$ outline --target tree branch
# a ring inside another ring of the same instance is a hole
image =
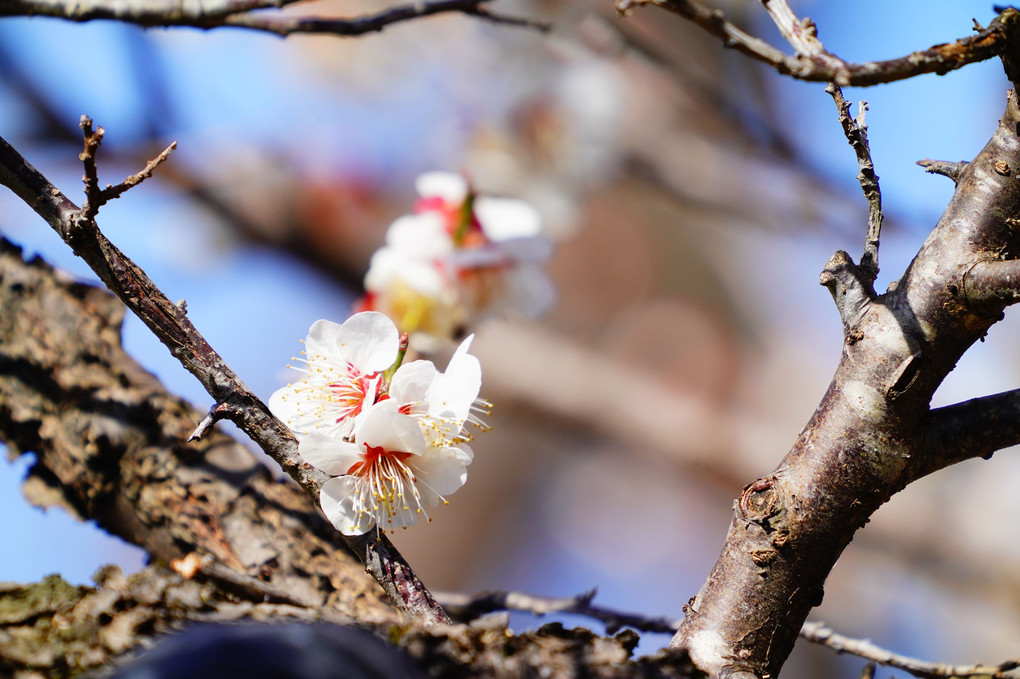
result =
[[[551,28],[546,24],[525,18],[505,16],[490,11],[486,6],[492,0],[433,0],[394,7],[378,13],[350,19],[337,19],[313,17],[296,17],[280,14],[263,14],[254,12],[295,4],[296,0],[204,0],[200,2],[153,2],[149,0],[91,0],[76,2],[64,0],[6,0],[0,7],[0,16],[44,16],[78,22],[97,20],[113,20],[145,27],[165,27],[174,26],[207,29],[233,27],[274,34],[285,37],[294,34],[325,34],[347,37],[381,31],[389,25],[446,13],[458,13],[496,23],[547,31]]]
[[[489,616],[467,625],[427,626],[418,621],[378,621],[327,608],[266,602],[255,592],[247,593],[215,577],[188,578],[160,566],[150,566],[127,578],[115,567],[102,568],[95,577],[98,587],[73,587],[54,575],[38,584],[21,586],[0,585],[0,674],[7,676],[34,676],[41,671],[51,677],[77,676],[84,670],[97,669],[164,634],[197,623],[208,623],[195,632],[201,636],[238,628],[237,624],[219,628],[210,625],[241,622],[287,624],[291,634],[299,623],[331,623],[366,630],[407,654],[429,676],[513,679],[524,676],[587,677],[594,679],[683,679],[701,676],[682,654],[661,653],[632,660],[636,636],[632,632],[613,638],[601,637],[583,629],[568,630],[556,623],[517,636],[507,629],[506,616]],[[317,647],[316,660],[330,650],[329,638]],[[248,658],[220,657],[220,663],[244,663]],[[408,676],[404,673],[385,673],[377,676]],[[281,637],[275,628],[268,638]]]
[[[854,263],[845,251],[837,251],[830,259],[821,273],[819,279],[820,284],[828,288],[833,297],[841,318],[845,340],[851,344],[861,338],[860,333],[855,330],[861,319],[868,310],[875,296],[872,281],[864,271]]]
[[[926,475],[965,460],[976,458],[988,459],[997,451],[1020,443],[1020,389],[973,399],[933,410],[925,430],[925,440],[923,444],[924,468],[919,470],[921,475]]]
[[[192,324],[184,309],[171,302],[135,264],[106,239],[84,209],[80,210],[0,137],[0,183],[9,187],[43,217],[114,293],[149,327],[171,352],[203,385],[218,404],[225,404],[232,420],[290,475],[316,502],[326,475],[301,460],[297,453],[297,442],[291,433],[247,387],[212,348]],[[368,534],[343,538],[399,609],[431,621],[448,622],[447,617],[390,541],[383,535]],[[96,194],[93,151],[83,153],[86,164],[86,193]],[[100,138],[84,127],[87,143],[98,143]]]
[[[951,43],[940,44],[896,59],[858,63],[848,62],[828,52],[806,53],[790,56],[764,41],[748,34],[727,21],[723,11],[710,9],[695,0],[616,0],[616,7],[621,14],[628,14],[634,7],[649,5],[657,6],[684,17],[724,41],[725,45],[768,65],[781,74],[808,81],[833,82],[840,86],[870,86],[909,78],[928,73],[944,74],[969,64],[990,59],[1001,54],[1006,49],[1007,33],[1020,21],[1020,12],[1008,7],[985,29],[976,35],[959,39]],[[803,45],[807,37],[797,38]]]
[[[1007,679],[1007,673],[1020,667],[1020,658],[1009,660],[994,666],[978,664],[974,665],[951,665],[925,661],[894,653],[875,645],[869,641],[845,637],[824,626],[822,622],[809,622],[804,625],[801,634],[807,640],[824,645],[839,653],[849,653],[873,661],[882,665],[903,670],[914,676],[929,679],[956,677],[990,677],[994,679]]]
[[[958,162],[925,159],[916,161],[916,164],[924,168],[926,172],[946,176],[957,182],[969,163],[966,161],[958,161]]]
[[[869,211],[868,226],[863,253],[859,265],[873,295],[873,284],[879,271],[878,254],[881,228],[883,220],[881,194],[877,176],[871,156],[865,121],[865,113],[868,109],[867,102],[862,100],[859,104],[859,112],[855,121],[849,114],[850,105],[843,97],[842,91],[837,85],[830,83],[825,89],[833,98],[839,113],[839,120],[845,135],[857,158],[859,170],[858,179],[867,202]]]
[[[964,276],[964,293],[969,304],[976,309],[991,307],[994,313],[1000,313],[1003,306],[1011,305],[1020,301],[1020,260],[1011,259],[1003,261],[984,261],[976,263]],[[1015,221],[1016,225],[1020,227],[1020,221]]]
[[[594,589],[578,595],[566,597],[549,597],[520,592],[506,591],[493,591],[470,595],[454,592],[436,592],[437,599],[454,618],[464,621],[471,620],[491,612],[513,610],[543,616],[552,613],[570,613],[598,620],[605,624],[607,634],[616,634],[622,627],[629,627],[639,631],[674,634],[680,622],[609,609],[592,603],[596,593]]]
[[[548,597],[519,592],[484,592],[473,596],[460,593],[445,592],[435,594],[449,612],[460,620],[471,620],[492,611],[515,610],[542,616],[551,613],[571,613],[602,621],[611,634],[621,627],[630,627],[640,631],[673,633],[679,628],[679,622],[610,610],[591,603],[595,594],[593,590],[573,597]],[[840,654],[847,653],[887,666],[903,670],[915,676],[924,678],[985,676],[1006,679],[1005,673],[1020,667],[1020,658],[1006,661],[994,666],[981,665],[952,665],[910,658],[882,648],[866,640],[852,638],[837,633],[820,622],[806,622],[800,632],[800,637],[810,642],[822,645]]]
[[[1015,94],[1011,93],[999,125],[984,149],[960,175],[952,201],[903,276],[886,293],[870,300],[845,252],[827,266],[843,318],[846,337],[839,366],[816,411],[774,473],[749,484],[738,499],[725,546],[702,589],[687,608],[685,620],[670,647],[687,650],[699,667],[714,676],[766,677],[778,674],[811,608],[821,602],[824,583],[835,561],[875,510],[893,494],[931,469],[927,448],[931,396],[963,355],[1002,315],[1005,304],[1000,298],[976,308],[965,292],[967,272],[1003,253],[1020,251],[1020,236],[1011,226],[1020,216],[1020,185],[1001,168],[1020,166],[1019,113]]]

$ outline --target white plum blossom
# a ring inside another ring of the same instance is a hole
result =
[[[314,432],[333,438],[342,438],[350,434],[354,426],[354,418],[376,402],[383,373],[397,360],[400,343],[398,330],[391,320],[379,312],[364,312],[353,315],[341,325],[325,320],[318,320],[310,326],[303,353],[304,368],[293,367],[305,374],[300,381],[277,390],[271,397],[268,404],[271,411],[289,427],[299,439]]]
[[[423,350],[463,333],[465,328],[488,314],[506,312],[535,317],[550,308],[555,294],[541,264],[551,255],[551,242],[543,235],[539,213],[522,201],[476,195],[462,176],[445,172],[431,172],[420,176],[415,184],[420,197],[412,214],[397,219],[388,230],[386,245],[374,254],[365,281],[366,295],[362,307],[386,312]]]
[[[444,373],[438,372],[431,361],[419,360],[402,365],[394,375],[389,388],[388,396],[399,404],[399,410],[418,419],[429,444],[454,445],[470,441],[472,437],[464,429],[469,423],[483,430],[488,429],[477,413],[488,414],[491,406],[487,401],[478,397],[481,381],[481,368],[478,358],[468,353],[474,335],[465,339],[452,356]]]
[[[473,452],[465,445],[444,445],[439,441],[427,441],[419,421],[412,416],[401,413],[395,400],[389,399],[374,404],[359,422],[353,443],[317,434],[309,435],[301,441],[299,451],[304,460],[334,477],[323,483],[320,495],[320,505],[327,518],[344,535],[361,535],[376,527],[384,531],[413,525],[421,518],[431,521],[428,510],[442,503],[465,483]]]
[[[320,505],[331,522],[346,535],[364,534],[374,526],[383,531],[411,525],[441,502],[464,484],[473,454],[467,443],[472,437],[465,429],[468,424],[487,429],[477,414],[488,413],[489,403],[478,398],[481,380],[479,359],[468,353],[473,336],[466,338],[453,355],[445,372],[439,372],[431,361],[417,360],[398,366],[387,383],[386,378],[400,356],[400,340],[393,322],[378,312],[361,312],[340,325],[323,320],[313,324],[306,340],[304,380],[276,391],[269,402],[270,409],[293,430],[299,439],[298,454],[306,461],[333,477],[320,490]]]

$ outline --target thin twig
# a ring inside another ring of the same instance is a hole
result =
[[[837,69],[841,60],[825,50],[817,35],[817,29],[814,23],[809,19],[800,19],[784,0],[760,0],[762,4],[783,36],[794,49],[797,54],[810,57],[819,56],[823,57],[822,61],[831,63]]]
[[[0,137],[0,183],[9,187],[52,226],[78,256],[88,264],[109,289],[117,295],[170,350],[173,355],[200,381],[217,404],[222,404],[224,412],[317,501],[326,475],[301,460],[294,436],[247,387],[200,334],[187,316],[185,306],[172,303],[146,274],[104,236],[92,218],[79,208],[24,159],[10,144]],[[398,609],[429,622],[450,622],[416,574],[384,534],[343,537],[344,541],[363,563]],[[97,134],[91,132],[91,121],[83,116],[83,128],[86,138],[85,162],[94,162],[95,148],[90,148],[90,139],[98,146]],[[86,185],[91,172],[86,168]]]
[[[924,168],[926,172],[945,176],[952,179],[954,183],[958,181],[962,173],[970,163],[967,161],[943,161],[927,159],[916,161],[916,164]]]
[[[834,99],[838,112],[838,119],[849,143],[855,152],[859,169],[858,179],[868,204],[869,211],[868,226],[864,248],[859,267],[869,288],[871,288],[879,272],[878,251],[882,221],[881,196],[878,179],[870,153],[865,116],[868,107],[866,101],[861,100],[856,120],[849,115],[850,104],[844,98],[840,86],[833,81],[824,89]],[[826,50],[818,37],[816,25],[809,19],[801,19],[794,13],[785,0],[760,0],[784,37],[795,50],[799,57],[815,60],[838,70],[840,60]]]
[[[175,150],[178,142],[174,141],[168,147],[152,160],[150,160],[142,170],[128,177],[124,180],[116,185],[108,185],[102,192],[102,200],[104,204],[109,201],[117,198],[129,189],[139,184],[146,179],[150,178],[154,170],[161,164],[166,161],[171,152]]]
[[[101,144],[105,131],[101,126],[93,131],[93,120],[86,115],[82,115],[79,124],[84,136],[84,148],[79,157],[85,168],[83,179],[86,197],[82,210],[81,219],[86,220],[93,220],[101,207],[151,176],[156,167],[165,162],[177,145],[176,140],[156,157],[148,162],[142,170],[128,177],[117,185],[108,185],[104,190],[99,188],[98,170],[96,164],[96,155]]]
[[[578,595],[567,597],[549,597],[519,592],[498,591],[484,592],[474,595],[449,592],[436,592],[435,597],[453,617],[467,621],[489,612],[509,610],[521,611],[541,616],[553,613],[570,613],[595,619],[604,623],[608,634],[613,634],[623,627],[629,627],[641,631],[673,634],[679,628],[679,621],[671,621],[665,618],[656,618],[618,611],[592,604],[596,589]]]
[[[525,612],[540,616],[552,613],[569,613],[596,619],[605,622],[607,633],[612,634],[622,627],[630,627],[638,631],[673,634],[679,627],[681,622],[613,610],[592,604],[596,591],[592,590],[572,597],[549,597],[519,592],[495,591],[472,595],[450,592],[437,592],[436,597],[455,618],[468,621],[490,612],[510,610]],[[807,641],[823,645],[839,653],[852,654],[882,665],[901,669],[915,676],[924,678],[988,676],[995,679],[1006,678],[1005,673],[1020,668],[1020,658],[1009,660],[994,666],[980,664],[957,666],[920,660],[897,654],[877,646],[867,640],[855,639],[836,633],[821,622],[806,622],[799,633]]]
[[[232,417],[239,417],[240,413],[232,412],[229,404],[219,403],[215,403],[209,410],[206,416],[201,420],[192,434],[188,438],[189,443],[201,439],[215,423],[223,419],[232,419]]]
[[[879,270],[878,250],[883,219],[880,189],[878,179],[870,153],[865,116],[868,106],[866,101],[860,101],[857,119],[852,118],[849,113],[850,105],[843,97],[841,89],[837,85],[830,83],[824,90],[832,96],[838,110],[838,118],[848,142],[855,152],[859,169],[858,179],[867,202],[869,211],[867,232],[860,267],[869,283],[874,283]]]
[[[1012,659],[993,666],[979,664],[958,666],[925,661],[897,654],[877,646],[867,640],[853,639],[839,634],[828,628],[822,622],[808,622],[801,628],[801,637],[809,641],[821,644],[839,653],[847,653],[861,657],[883,665],[903,670],[915,676],[927,679],[945,677],[965,677],[982,676],[1005,679],[1007,673],[1020,667],[1020,658]]]
[[[80,217],[84,220],[90,220],[94,219],[102,203],[95,157],[105,132],[102,126],[93,131],[93,122],[87,115],[82,115],[79,124],[84,136],[84,148],[78,159],[83,162],[85,173],[82,178],[85,186],[85,200],[83,204]]]
[[[828,52],[800,54],[790,57],[770,44],[741,30],[727,20],[722,11],[709,8],[695,0],[616,0],[616,8],[624,15],[639,6],[651,5],[660,7],[684,17],[725,42],[727,47],[731,47],[754,59],[765,63],[781,74],[808,81],[821,82],[834,82],[841,86],[868,86],[905,79],[928,73],[944,74],[969,64],[993,58],[1003,52],[1008,42],[1006,35],[1008,26],[1020,20],[1020,11],[1007,7],[983,32],[948,43],[941,44],[895,59],[857,63],[848,62]]]
[[[97,20],[114,20],[146,27],[191,27],[205,29],[228,27],[240,28],[286,36],[294,34],[326,34],[348,37],[380,31],[390,25],[444,13],[458,13],[495,23],[534,29],[544,32],[551,28],[548,24],[526,18],[500,15],[482,6],[492,0],[435,0],[398,6],[376,13],[348,19],[339,18],[297,17],[278,13],[266,14],[255,12],[294,4],[295,0],[207,0],[201,3],[164,3],[160,6],[147,3],[118,0],[92,0],[88,2],[72,2],[68,0],[6,0],[0,7],[0,16],[44,16],[78,22]]]

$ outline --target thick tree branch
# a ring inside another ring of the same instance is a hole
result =
[[[0,675],[36,677],[40,671],[53,678],[80,676],[83,670],[100,669],[140,645],[149,645],[160,636],[196,623],[221,624],[242,622],[282,624],[321,623],[351,626],[368,631],[408,655],[426,676],[512,679],[531,676],[588,677],[595,679],[681,679],[700,676],[682,655],[665,653],[637,659],[630,659],[637,637],[629,632],[615,638],[599,637],[584,629],[568,630],[555,623],[517,636],[508,630],[506,616],[488,616],[469,625],[427,626],[417,621],[378,621],[350,616],[340,610],[267,602],[258,596],[247,596],[231,584],[213,577],[186,578],[163,567],[151,566],[127,578],[115,567],[102,568],[96,576],[97,588],[71,586],[55,575],[36,585],[0,586]],[[207,626],[195,632],[201,637],[216,633],[217,627]],[[315,658],[329,651],[329,638],[324,638]],[[407,676],[388,672],[378,676]]]
[[[819,279],[820,284],[828,288],[833,297],[843,325],[844,339],[851,343],[861,339],[860,334],[854,330],[869,308],[875,296],[871,277],[855,264],[845,251],[837,251],[830,259],[821,273]]]
[[[989,458],[997,451],[1020,443],[1020,389],[973,399],[933,410],[930,414],[930,420],[925,429],[924,453],[925,457],[925,469],[921,470],[922,474],[931,473],[965,460],[976,458]]]
[[[183,308],[171,302],[133,262],[108,241],[84,210],[80,210],[0,137],[0,183],[9,187],[43,217],[100,278],[154,333],[201,383],[218,404],[225,404],[232,420],[269,455],[312,497],[317,499],[326,476],[301,460],[297,453],[297,442],[291,433],[246,386],[206,341],[193,325]],[[445,615],[399,553],[384,535],[369,534],[343,538],[400,609],[436,622],[449,622]],[[96,193],[91,176],[95,172],[86,167],[87,193]],[[94,151],[83,153],[85,163],[94,162]],[[85,134],[87,142],[98,143],[96,135]]]
[[[828,52],[805,53],[789,56],[770,44],[743,31],[727,21],[722,10],[713,10],[694,0],[617,0],[616,7],[623,14],[629,13],[634,7],[648,5],[657,6],[682,16],[724,41],[725,45],[768,65],[781,74],[808,81],[833,82],[840,86],[868,86],[905,79],[928,73],[944,74],[969,64],[990,59],[1001,54],[1006,48],[1008,31],[1013,29],[1020,18],[1020,12],[1008,7],[985,29],[976,35],[959,39],[951,43],[940,44],[896,59],[858,63],[848,62]],[[803,45],[807,36],[797,36]]]
[[[859,278],[860,272],[844,253],[830,261],[822,282],[834,286],[846,337],[839,366],[820,405],[779,467],[771,474],[748,485],[737,502],[726,545],[702,589],[687,609],[687,616],[670,646],[688,651],[699,666],[713,676],[765,677],[777,675],[810,609],[821,601],[825,579],[844,548],[877,508],[907,484],[930,471],[936,457],[925,447],[932,443],[928,430],[933,420],[928,406],[936,389],[962,356],[1001,316],[1006,303],[1000,298],[973,300],[967,294],[966,276],[980,264],[1020,249],[1020,237],[1012,226],[1020,216],[1020,182],[1002,168],[1020,166],[1020,109],[1012,92],[998,127],[983,151],[961,172],[952,201],[904,275],[888,292],[871,300]]]
[[[682,653],[628,660],[636,639],[630,632],[614,640],[556,625],[515,636],[507,631],[505,618],[491,616],[470,625],[430,626],[397,616],[302,489],[274,479],[246,448],[214,428],[198,442],[183,443],[200,413],[172,396],[121,349],[118,337],[124,307],[104,290],[67,281],[39,259],[25,264],[16,248],[0,240],[0,436],[12,454],[36,453],[24,493],[37,504],[57,504],[146,549],[160,564],[125,579],[116,569],[104,569],[97,577],[98,589],[70,587],[56,578],[36,587],[0,587],[0,676],[31,667],[57,678],[105,663],[167,631],[194,622],[267,621],[320,621],[356,624],[407,650],[431,676],[520,677],[551,671],[555,676],[634,678],[697,676]],[[30,608],[16,607],[30,590]]]
[[[44,16],[78,22],[97,20],[113,20],[145,27],[191,27],[203,29],[234,27],[286,36],[294,34],[326,34],[338,36],[356,36],[379,31],[390,25],[440,14],[453,13],[476,17],[491,22],[548,31],[548,25],[525,18],[506,16],[492,12],[485,6],[492,0],[433,0],[394,7],[378,13],[350,19],[298,17],[276,13],[269,14],[258,12],[295,4],[297,0],[210,0],[181,2],[142,0],[92,0],[72,2],[65,0],[6,0],[0,7],[0,16]]]
[[[1003,306],[1011,305],[1020,301],[1020,260],[1013,259],[1002,261],[984,261],[976,263],[964,276],[964,290],[967,301],[976,309],[990,307],[994,313],[1000,313]],[[1015,224],[1020,227],[1020,220]]]

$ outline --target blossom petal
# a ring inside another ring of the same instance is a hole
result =
[[[342,358],[339,349],[339,343],[338,338],[341,331],[341,325],[325,319],[321,319],[314,322],[309,329],[305,342],[305,354],[310,362],[319,358],[324,358],[338,361]]]
[[[368,511],[362,501],[362,490],[359,486],[359,480],[353,477],[344,476],[329,479],[323,485],[320,491],[320,505],[328,520],[344,535],[360,535],[369,531],[375,524],[376,517],[374,511]]]
[[[427,390],[437,376],[438,372],[433,363],[426,360],[417,360],[400,366],[393,376],[388,392],[391,398],[401,405],[413,404],[423,402],[426,397]]]
[[[297,420],[300,416],[299,398],[293,385],[288,385],[275,391],[269,399],[267,405],[271,412],[280,420],[290,428],[294,429],[291,422]]]
[[[387,451],[404,452],[421,455],[425,452],[426,445],[425,440],[417,420],[410,416],[397,412],[399,405],[393,398],[375,404],[359,423],[355,430],[355,436],[358,444],[366,444],[373,447],[381,447]]]
[[[387,245],[401,252],[420,259],[430,259],[443,256],[452,251],[454,247],[451,236],[446,230],[443,216],[433,212],[403,216],[392,223],[387,232]]]
[[[496,242],[505,258],[522,263],[542,263],[552,255],[553,249],[552,241],[548,238],[543,236],[530,236],[526,237],[515,237]]]
[[[430,447],[426,455],[414,459],[413,467],[418,478],[418,485],[421,490],[427,491],[424,495],[429,505],[434,507],[437,503],[439,496],[445,496],[453,493],[465,484],[467,477],[466,465],[470,464],[470,457],[466,455],[456,447]]]
[[[354,314],[340,327],[340,331],[333,338],[340,346],[346,360],[353,364],[361,373],[368,374],[385,370],[391,366],[396,359],[399,348],[399,332],[391,319],[379,312],[369,311]],[[313,335],[310,329],[309,338]]]
[[[481,370],[480,363],[476,357],[468,353],[474,334],[464,340],[452,356],[445,372],[436,376],[428,390],[429,416],[463,421],[467,419],[472,405],[477,398],[481,384]]]
[[[340,440],[318,433],[311,433],[304,437],[299,444],[299,454],[303,460],[332,476],[340,476],[348,473],[352,466],[362,461],[363,447],[358,445]]]
[[[512,238],[519,238],[539,235],[541,231],[541,218],[537,210],[527,203],[519,200],[503,198],[480,197],[475,200],[473,208],[485,234],[491,241],[502,241]]]
[[[350,433],[354,425],[353,421],[349,418],[338,419],[336,410],[329,407],[329,403],[322,400],[321,386],[309,384],[307,379],[281,388],[272,394],[267,405],[272,413],[288,427],[300,441],[306,435],[314,431],[335,439],[342,439]]]
[[[435,171],[422,174],[416,179],[415,186],[418,193],[422,198],[439,197],[449,204],[458,204],[464,201],[468,192],[468,183],[461,175],[455,173],[439,171]]]
[[[443,289],[443,279],[440,272],[432,261],[418,258],[391,247],[384,247],[373,254],[364,283],[366,290],[377,293],[388,293],[400,281],[417,293],[430,297],[438,297]]]

